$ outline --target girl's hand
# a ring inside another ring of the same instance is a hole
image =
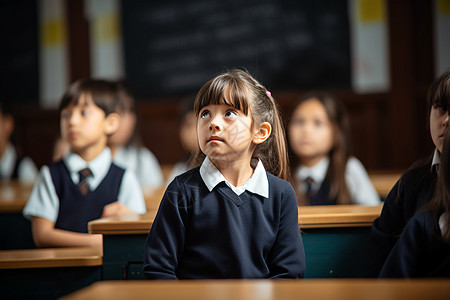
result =
[[[106,205],[103,209],[102,218],[110,217],[113,216],[117,216],[130,213],[133,213],[133,211],[123,204],[117,201]]]

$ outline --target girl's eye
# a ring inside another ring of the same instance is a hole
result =
[[[210,116],[210,112],[206,110],[202,112],[201,111],[200,117],[203,119],[209,118]]]
[[[314,123],[315,126],[318,127],[322,127],[323,123],[323,122],[319,120],[315,120]]]
[[[300,119],[297,119],[293,121],[292,124],[294,126],[303,126],[304,124],[304,120]]]
[[[62,119],[66,119],[70,118],[70,114],[71,116],[70,112],[66,111],[62,111],[61,113],[61,117]]]
[[[86,110],[82,110],[81,113],[81,115],[85,117],[86,116],[88,115],[88,111]]]
[[[225,117],[229,118],[233,118],[237,117],[237,113],[234,111],[228,111],[225,113]]]

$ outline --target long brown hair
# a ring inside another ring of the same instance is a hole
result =
[[[326,178],[329,182],[330,186],[330,198],[336,198],[338,204],[348,204],[351,202],[350,195],[345,179],[346,164],[350,155],[349,144],[349,126],[348,117],[344,107],[341,102],[330,94],[322,91],[314,91],[306,94],[298,99],[292,110],[293,113],[300,104],[312,99],[316,99],[323,105],[333,129],[333,146],[329,153],[330,162],[326,176]],[[291,155],[291,166],[293,170],[301,163],[299,159],[296,155]]]
[[[252,118],[252,122],[253,126],[266,122],[270,123],[272,127],[272,132],[267,140],[261,144],[257,145],[253,154],[252,159],[261,159],[266,170],[274,175],[286,180],[290,180],[290,174],[288,164],[288,158],[285,133],[281,119],[279,107],[269,91],[246,71],[234,69],[217,76],[210,80],[201,88],[196,97],[194,105],[194,111],[197,117],[203,107],[216,104],[225,104],[240,110],[247,116],[250,111]],[[202,153],[199,152],[198,160],[202,160]]]
[[[435,193],[434,196],[424,208],[426,210],[431,210],[439,218],[442,214],[446,227],[443,232],[437,233],[445,242],[450,243],[450,130],[448,130],[449,123],[447,126],[447,130],[444,140],[442,152],[440,156],[440,161]],[[434,106],[444,109],[448,112],[450,107],[450,70],[440,76],[431,86],[428,98],[430,103]]]

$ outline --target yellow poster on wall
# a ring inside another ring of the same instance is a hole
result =
[[[359,0],[358,11],[359,19],[361,23],[372,22],[381,22],[385,20],[386,16],[386,9],[384,0]]]
[[[450,15],[450,0],[438,0],[438,12],[443,15]]]

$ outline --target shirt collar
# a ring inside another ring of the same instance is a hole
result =
[[[101,182],[106,175],[109,170],[111,162],[112,162],[111,153],[109,148],[105,148],[96,158],[89,162],[87,162],[78,155],[69,150],[65,156],[64,156],[63,160],[69,171],[73,182],[77,184],[79,180],[79,176],[78,172],[87,167],[90,169],[93,175],[88,178],[90,186],[94,188]]]
[[[315,165],[311,167],[301,166],[299,167],[297,172],[296,173],[296,179],[301,182],[302,182],[307,178],[309,177],[313,179],[315,183],[320,184],[322,183],[325,178],[328,169],[329,163],[329,157],[325,157]]]
[[[11,143],[8,143],[6,147],[2,157],[0,157],[0,178],[2,177],[9,178],[12,174],[16,160],[16,155],[14,147]]]
[[[434,152],[431,166],[432,168],[436,165],[439,165],[440,163],[440,154],[437,148],[436,148]]]
[[[210,192],[221,182],[225,182],[235,193],[239,195],[246,190],[255,194],[268,198],[269,194],[269,188],[267,176],[265,169],[261,161],[259,160],[252,176],[243,186],[237,188],[230,184],[211,161],[207,156],[200,167],[200,174],[202,179]]]

